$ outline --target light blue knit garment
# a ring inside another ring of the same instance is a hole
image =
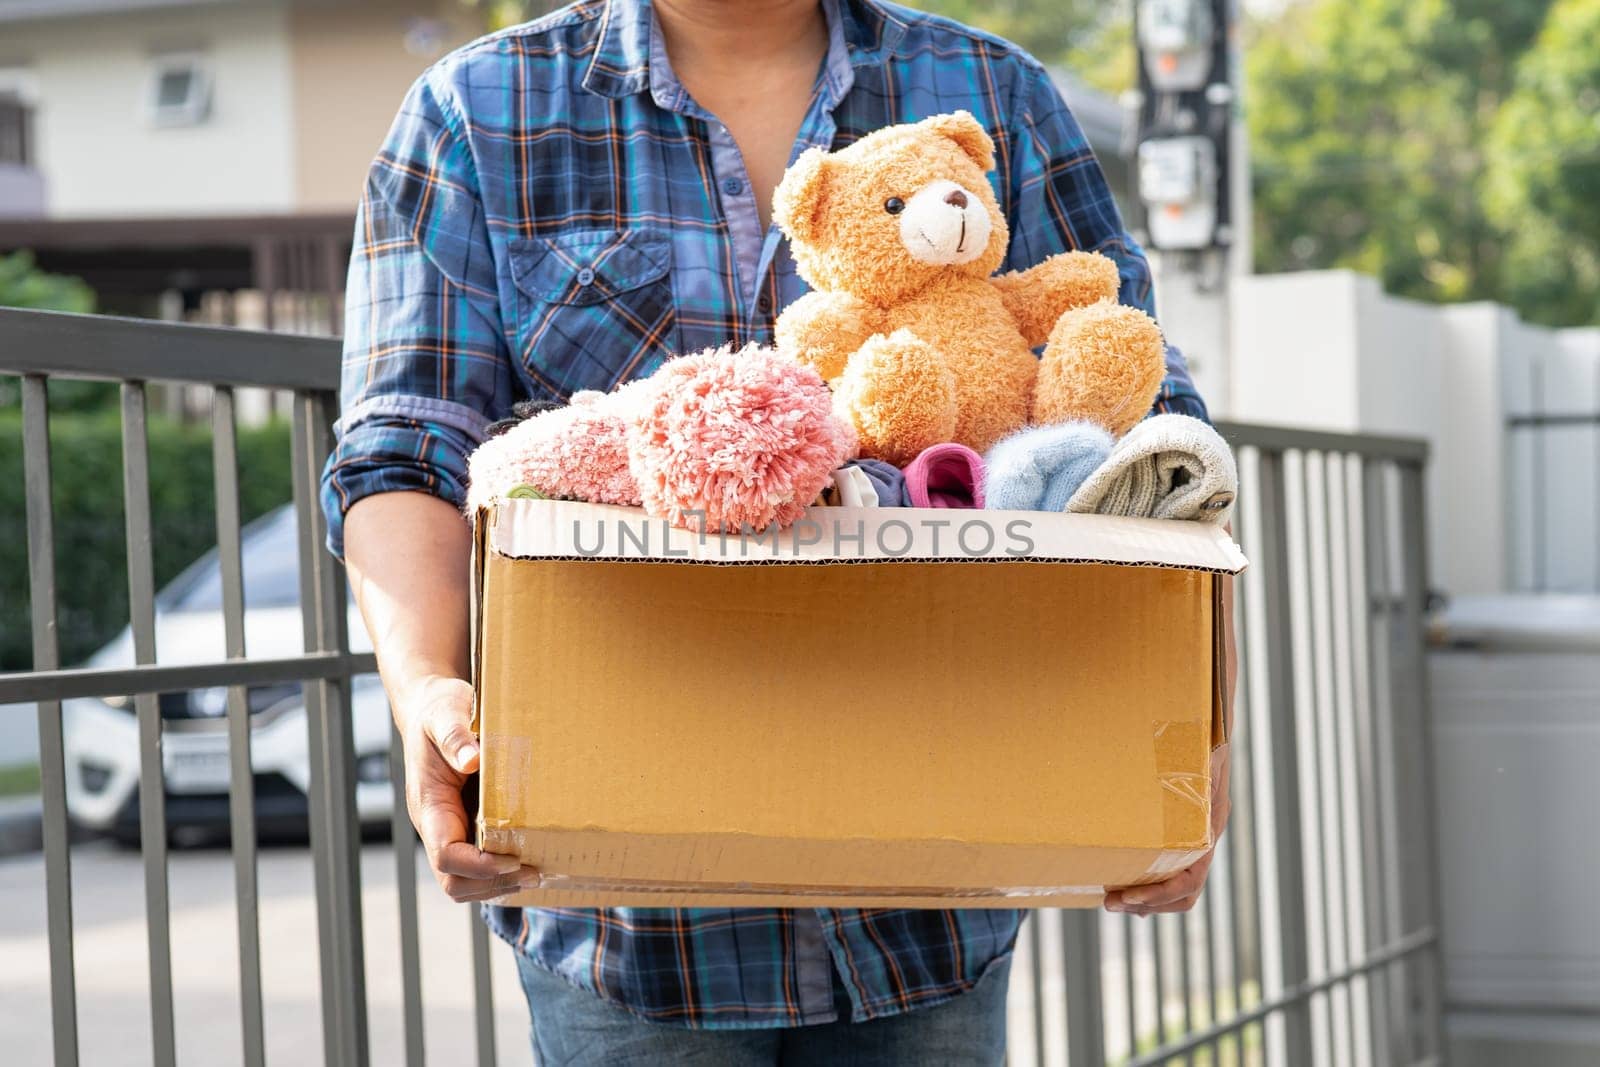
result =
[[[1075,490],[1106,460],[1114,443],[1107,431],[1084,421],[1026,428],[994,445],[987,456],[986,509],[1064,511]]]

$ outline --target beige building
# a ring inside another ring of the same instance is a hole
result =
[[[32,247],[44,267],[86,277],[108,310],[172,317],[174,310],[198,311],[206,292],[258,291],[253,318],[272,316],[283,303],[296,328],[333,330],[354,212],[363,177],[409,84],[429,62],[480,32],[476,16],[457,0],[0,0],[0,251]]]

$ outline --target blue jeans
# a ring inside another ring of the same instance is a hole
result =
[[[569,983],[518,954],[517,961],[532,1018],[532,1040],[539,1067],[655,1067],[747,1067],[784,1065],[842,1067],[920,1067],[924,1065],[1003,1065],[1005,1057],[1006,1003],[1010,956],[995,962],[972,990],[940,1004],[862,1023],[849,1022],[849,995],[835,981],[835,1002],[841,1021],[797,1028],[725,1030],[691,1029],[648,1021]]]

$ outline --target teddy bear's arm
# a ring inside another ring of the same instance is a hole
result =
[[[1000,293],[1002,301],[1015,320],[1028,345],[1034,347],[1045,344],[1053,327],[1066,310],[1091,304],[1103,299],[1115,299],[1121,283],[1115,262],[1101,254],[1074,251],[1055,255],[1028,269],[995,276],[989,280]]]
[[[775,337],[780,350],[813,367],[826,380],[831,380],[843,373],[847,360],[880,328],[879,318],[869,306],[845,294],[814,291],[801,296],[780,315],[775,328]]]

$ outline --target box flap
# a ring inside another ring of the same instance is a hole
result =
[[[1237,573],[1246,567],[1246,559],[1224,529],[1207,523],[1024,511],[814,507],[792,527],[742,535],[698,534],[648,516],[640,509],[559,501],[518,499],[500,502],[492,513],[489,544],[496,554],[517,559],[591,559],[713,564],[834,563],[913,561],[1016,561],[1107,563]]]

